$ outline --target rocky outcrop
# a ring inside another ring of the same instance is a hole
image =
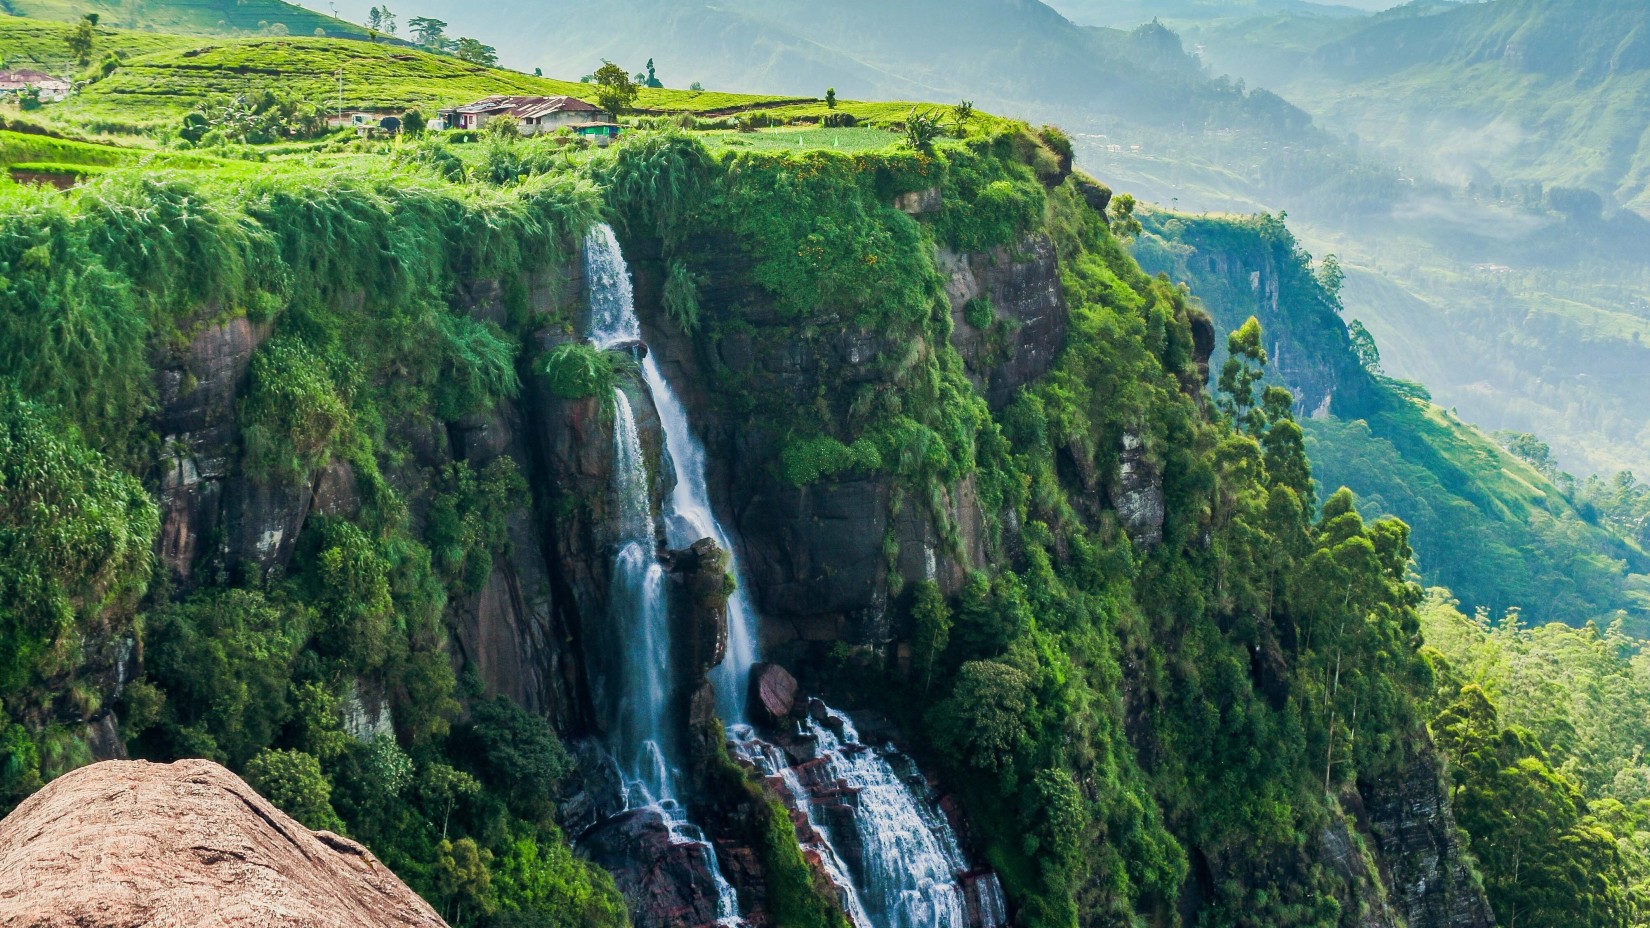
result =
[[[1138,434],[1126,433],[1123,437],[1116,479],[1110,483],[1109,498],[1124,528],[1136,544],[1150,548],[1162,542],[1166,505],[1161,472],[1148,454],[1143,440]]]
[[[312,832],[285,815],[226,769],[205,760],[187,760],[168,765],[115,761],[95,764],[64,775],[25,801],[0,824],[0,926],[7,928],[186,928],[315,928],[346,925],[367,928],[439,928],[446,923],[362,846],[328,832]]]
[[[187,587],[192,583],[197,563],[209,554],[213,539],[224,537],[225,493],[234,474],[240,433],[235,410],[245,383],[252,354],[269,335],[269,328],[241,317],[204,327],[181,349],[175,349],[156,363],[159,410],[154,425],[163,442],[157,469],[163,522],[158,553],[176,581]]]
[[[1018,389],[1048,372],[1064,343],[1069,312],[1061,289],[1057,259],[1052,242],[1044,234],[1029,235],[1014,245],[975,254],[961,254],[942,247],[937,254],[938,269],[944,275],[953,317],[952,344],[964,358],[971,379],[982,388],[993,409],[1002,409]]]
[[[799,686],[796,678],[779,665],[763,663],[752,668],[751,704],[750,709],[753,715],[765,725],[778,725],[791,715],[795,708]]]
[[[679,608],[672,610],[674,631],[672,637],[676,648],[675,668],[689,682],[699,681],[714,667],[721,663],[726,653],[728,634],[729,561],[726,553],[710,538],[702,538],[683,550],[664,552],[660,558],[675,583],[673,590]]]
[[[1407,764],[1391,775],[1359,786],[1394,908],[1401,913],[1408,928],[1492,928],[1495,922],[1483,892],[1467,862],[1461,834],[1456,825],[1436,757],[1430,750],[1418,751]]]
[[[719,894],[711,862],[709,844],[677,840],[663,814],[654,808],[631,810],[601,823],[585,835],[580,845],[592,860],[610,871],[619,890],[631,904],[633,923],[639,928],[714,928],[717,923]]]

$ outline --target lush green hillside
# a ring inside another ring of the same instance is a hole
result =
[[[1415,386],[1366,372],[1348,337],[1338,294],[1328,290],[1282,222],[1272,217],[1233,219],[1151,213],[1137,251],[1144,266],[1186,281],[1211,309],[1221,330],[1233,331],[1254,314],[1267,332],[1273,372],[1314,415],[1303,423],[1317,475],[1327,487],[1351,486],[1369,511],[1397,515],[1413,527],[1418,569],[1428,583],[1450,587],[1465,602],[1499,611],[1518,606],[1573,625],[1627,614],[1636,633],[1650,629],[1650,557],[1599,523],[1549,479],[1461,418],[1429,403]]]
[[[1581,918],[1592,924],[1641,924],[1634,910],[1650,889],[1650,774],[1642,755],[1648,732],[1643,707],[1650,698],[1650,659],[1641,641],[1624,635],[1618,627],[1573,629],[1536,614],[1463,614],[1445,590],[1432,590],[1420,616],[1438,686],[1431,729],[1455,763],[1450,770],[1460,810],[1501,923],[1555,923]],[[1533,833],[1561,836],[1558,845],[1526,844]]]
[[[451,57],[398,46],[331,39],[264,38],[230,39],[202,45],[199,40],[99,28],[96,53],[114,52],[123,59],[118,67],[67,102],[34,113],[37,118],[113,132],[133,132],[175,122],[189,111],[222,104],[235,95],[266,92],[305,101],[327,111],[340,104],[338,74],[344,75],[341,103],[346,108],[425,109],[467,102],[492,94],[561,94],[592,97],[592,86],[476,65]],[[641,110],[656,112],[732,112],[747,108],[790,104],[776,116],[817,115],[825,105],[810,99],[645,88],[636,103]],[[0,47],[14,64],[49,65],[64,53],[71,26],[8,18],[0,20]],[[844,100],[844,110],[869,120],[903,117],[911,105],[856,106]]]
[[[181,35],[285,34],[306,36],[319,35],[366,40],[371,33],[361,26],[281,0],[0,0],[0,14],[73,23],[86,14],[96,14],[104,27]]]

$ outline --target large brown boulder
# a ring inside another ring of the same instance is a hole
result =
[[[0,822],[0,925],[4,928],[266,928],[328,928],[332,926],[444,928],[443,920],[361,845],[327,832],[313,832],[288,817],[225,768],[205,760],[186,760],[168,765],[114,760],[81,768],[50,783]]]

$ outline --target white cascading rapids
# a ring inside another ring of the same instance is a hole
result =
[[[624,646],[617,648],[619,678],[611,692],[612,748],[624,777],[627,807],[654,809],[667,821],[673,839],[701,846],[718,891],[718,924],[741,925],[736,894],[721,872],[713,847],[687,818],[678,798],[675,738],[668,725],[669,682],[672,678],[668,607],[664,585],[664,571],[657,558],[649,477],[632,404],[623,389],[615,389],[613,398],[615,457],[614,473],[619,533],[609,599],[610,616]],[[592,316],[590,338],[600,347],[612,347],[639,340],[629,275],[610,228],[602,225],[587,240],[586,261]],[[659,389],[648,384],[658,406]],[[666,448],[669,452],[671,436],[667,428]]]
[[[658,413],[676,480],[661,513],[668,546],[680,549],[709,536],[726,552],[737,586],[728,603],[728,653],[713,673],[721,716],[730,726],[736,750],[768,776],[776,777],[825,843],[813,848],[843,900],[843,909],[856,928],[1001,928],[1007,921],[1002,894],[994,873],[964,881],[968,866],[949,823],[933,809],[913,769],[897,770],[889,758],[904,756],[863,745],[847,716],[827,710],[836,730],[807,719],[805,740],[813,745],[811,778],[823,776],[838,791],[850,795],[856,860],[845,863],[815,800],[781,750],[757,737],[745,720],[750,671],[758,659],[756,617],[740,573],[736,549],[713,513],[708,494],[704,450],[691,431],[685,409],[649,352],[641,359],[642,378]],[[686,821],[677,798],[673,732],[664,729],[671,653],[662,570],[655,555],[648,477],[630,400],[619,390],[615,398],[616,481],[621,499],[622,535],[613,578],[613,620],[624,633],[614,748],[626,776],[631,805],[657,807],[665,813],[678,839],[705,843],[699,830]],[[642,341],[629,271],[612,228],[600,224],[586,238],[586,260],[592,318],[589,337],[599,347],[618,348]],[[722,876],[707,843],[712,869],[722,893],[722,923],[739,925],[735,894]]]
[[[845,903],[846,912],[857,928],[1000,928],[1007,923],[1005,902],[994,873],[964,880],[969,866],[949,823],[929,802],[921,777],[901,754],[864,745],[848,716],[825,707],[823,714],[834,721],[829,727],[810,717],[804,722],[802,744],[810,745],[809,756],[793,768],[782,750],[756,737],[748,725],[734,728],[735,744],[742,755],[770,777],[777,777],[824,843],[817,851]],[[845,862],[835,849],[845,836],[832,834],[847,818],[855,833],[850,842],[860,853]],[[821,807],[834,801],[849,810],[830,824]],[[797,768],[806,768],[811,790]]]

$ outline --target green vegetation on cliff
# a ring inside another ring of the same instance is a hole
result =
[[[1152,212],[1137,250],[1143,265],[1186,282],[1213,314],[1220,331],[1235,330],[1251,312],[1263,321],[1274,358],[1273,380],[1295,391],[1312,417],[1303,424],[1315,469],[1328,485],[1354,487],[1365,510],[1396,515],[1414,528],[1418,570],[1427,582],[1449,587],[1464,601],[1499,611],[1515,605],[1574,625],[1626,615],[1636,632],[1650,626],[1650,559],[1636,542],[1605,522],[1559,482],[1553,464],[1544,474],[1450,412],[1432,405],[1423,388],[1385,376],[1372,340],[1359,352],[1348,333],[1339,293],[1278,217],[1201,217]]]
[[[547,447],[498,450],[511,419],[545,395],[571,404],[584,449],[605,443],[601,393],[631,374],[624,360],[566,339],[576,328],[574,296],[557,290],[582,234],[601,217],[615,223],[631,262],[650,347],[701,376],[678,384],[695,410],[735,424],[749,498],[786,505],[866,488],[888,534],[870,541],[885,628],[860,638],[798,639],[782,656],[814,690],[885,712],[950,787],[1027,928],[1195,918],[1200,926],[1353,926],[1386,900],[1373,850],[1347,875],[1326,847],[1335,835],[1365,846],[1364,795],[1433,763],[1425,723],[1445,670],[1424,654],[1408,527],[1393,517],[1364,521],[1349,491],[1315,479],[1292,396],[1266,378],[1294,360],[1253,320],[1231,325],[1214,396],[1203,381],[1208,320],[1180,286],[1140,268],[1117,233],[1145,232],[1096,208],[1110,193],[1072,171],[1066,136],[980,115],[945,139],[859,128],[694,133],[653,126],[602,152],[551,141],[342,143],[329,152],[268,151],[161,172],[113,159],[108,175],[66,192],[0,187],[0,350],[8,363],[2,438],[24,465],[1,471],[0,562],[16,621],[0,654],[0,786],[8,803],[91,756],[97,734],[116,731],[139,756],[220,758],[305,822],[357,836],[459,926],[623,924],[614,883],[567,847],[584,784],[561,735],[590,734],[589,682],[565,575],[523,591],[505,563],[582,504],[537,474]],[[838,923],[767,790],[725,764],[708,771],[743,817],[779,925]],[[954,308],[946,262],[1030,266],[1041,254],[1061,319],[1034,371],[1015,381],[1006,359],[1029,326],[978,296]],[[339,54],[376,57],[380,47],[313,41],[225,43],[201,53],[155,51],[147,60],[201,103],[239,66],[289,51],[315,85]],[[489,662],[543,630],[545,691],[517,690]],[[548,614],[530,630],[500,630],[501,601],[534,596]],[[1586,824],[1563,794],[1544,851]],[[865,108],[866,122],[916,122],[909,110]],[[196,520],[206,492],[223,494],[222,521]],[[410,88],[438,61],[406,53]],[[1493,843],[1500,823],[1481,816],[1473,838]],[[901,551],[901,522],[932,545]],[[1618,881],[1591,895],[1618,912]],[[1490,887],[1506,869],[1486,851]],[[1467,877],[1441,889],[1475,898]],[[1497,787],[1472,769],[1465,789]]]
[[[120,172],[69,195],[0,190],[0,295],[10,327],[0,339],[9,362],[5,400],[6,476],[0,535],[8,614],[0,684],[7,720],[3,786],[7,803],[87,757],[83,730],[61,719],[94,717],[134,643],[142,648],[144,675],[114,690],[130,749],[146,757],[204,756],[226,762],[311,826],[348,829],[461,925],[520,911],[573,924],[622,924],[625,916],[606,876],[570,856],[546,805],[567,774],[567,755],[545,722],[510,703],[479,701],[453,673],[445,604],[478,590],[505,546],[506,500],[526,489],[507,457],[475,472],[462,460],[436,476],[407,468],[407,443],[516,395],[517,336],[448,306],[456,280],[515,274],[565,260],[600,208],[592,185],[573,177],[545,178],[504,191],[409,179],[367,166],[353,173],[286,170],[260,180]],[[279,501],[309,490],[322,468],[346,466],[358,490],[352,513],[310,519],[281,571],[253,561],[220,563],[221,575],[172,591],[150,553],[160,526],[155,505],[132,475],[155,479],[146,462],[189,452],[160,447],[154,360],[206,330],[243,323],[263,333],[238,410],[247,487]],[[397,725],[364,740],[343,730],[344,703],[376,692]],[[415,516],[408,509],[409,491],[429,505]],[[504,301],[524,315],[518,289]]]

